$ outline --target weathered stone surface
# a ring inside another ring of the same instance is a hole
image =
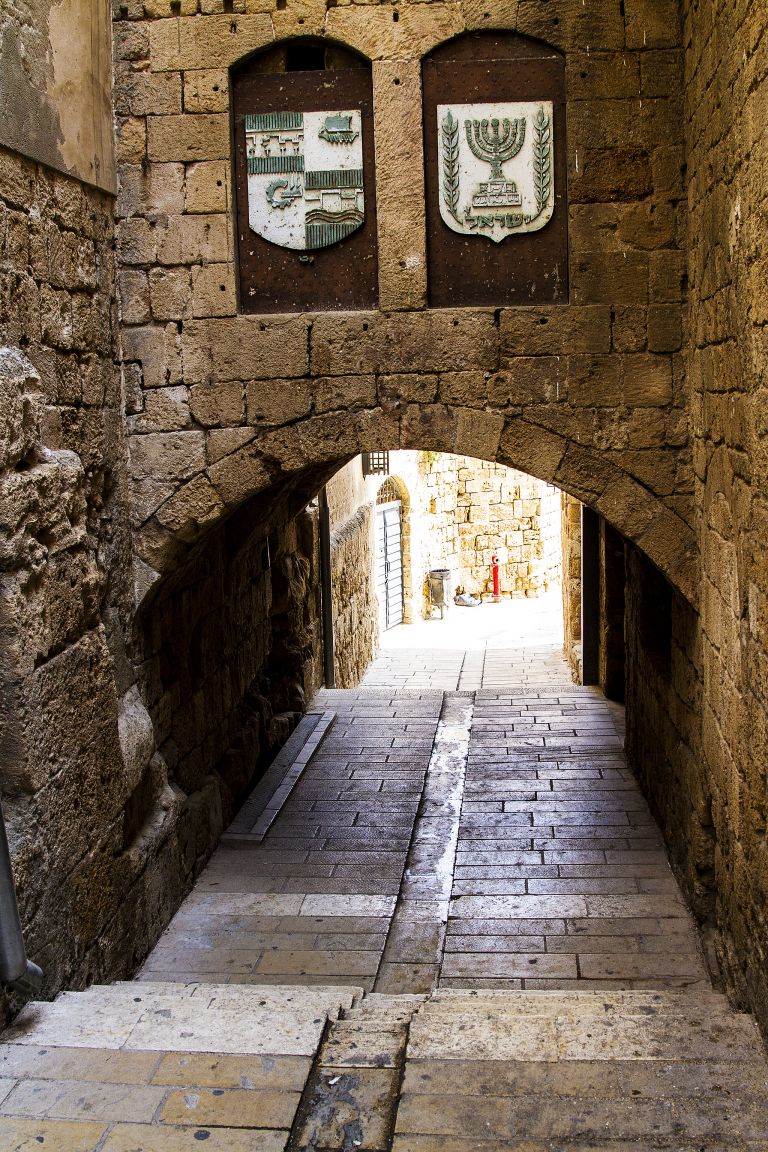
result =
[[[190,383],[205,382],[212,380],[247,380],[306,375],[308,368],[308,342],[309,322],[302,317],[259,320],[248,317],[194,321],[186,325],[181,340],[185,379]]]
[[[388,373],[407,372],[418,362],[422,370],[429,372],[453,369],[495,368],[497,361],[497,337],[492,314],[445,310],[431,313],[406,313],[402,317],[377,314],[350,314],[339,316],[320,316],[313,323],[311,333],[311,371],[315,375],[380,372]]]
[[[377,207],[380,307],[385,310],[423,307],[427,292],[425,223],[423,212],[423,165],[421,159],[421,119],[419,114],[420,66],[417,60],[395,62],[389,61],[376,62],[373,69],[374,97],[376,113]]]

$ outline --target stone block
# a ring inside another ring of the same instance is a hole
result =
[[[224,69],[215,70],[203,69],[205,70],[185,71],[184,76],[184,111],[188,113],[205,113],[212,114],[229,112],[229,91],[228,72]]]
[[[565,51],[573,45],[588,45],[596,51],[612,50],[619,51],[624,48],[624,20],[620,10],[605,6],[591,8],[577,0],[567,0],[559,6],[556,16],[535,0],[518,0],[517,32],[539,38]]]
[[[506,359],[514,357],[555,356],[583,353],[602,353],[610,351],[611,309],[607,304],[587,307],[551,307],[502,309],[500,321],[500,333],[502,366],[506,366]]]
[[[0,348],[0,471],[13,469],[27,457],[39,439],[43,398],[40,388],[40,377],[36,369],[19,348]]]
[[[236,451],[255,438],[255,433],[253,429],[248,427],[233,427],[235,428],[214,429],[206,432],[206,458],[209,465],[215,463]]]
[[[441,373],[438,379],[438,398],[442,403],[476,407],[484,407],[487,399],[488,374],[479,371]],[[430,377],[423,377],[428,396],[431,386]]]
[[[612,311],[612,347],[615,353],[629,353],[645,351],[647,346],[647,309],[639,306],[617,306]]]
[[[158,321],[181,320],[190,315],[192,307],[192,292],[190,271],[187,267],[167,268],[151,268],[148,278],[152,317]]]
[[[671,353],[680,350],[682,343],[682,322],[681,309],[679,305],[650,305],[648,312],[648,351],[656,353]]]
[[[116,157],[119,164],[140,164],[146,160],[147,151],[146,144],[146,119],[137,117],[127,117],[117,119],[116,142]]]
[[[569,66],[567,70],[568,96],[570,100],[620,99],[631,99],[640,95],[640,54],[630,52],[596,52],[582,53],[577,49],[568,54]]]
[[[143,265],[153,263],[156,257],[156,240],[154,231],[148,221],[140,218],[119,221],[116,229],[118,258],[120,265]]]
[[[272,379],[306,375],[308,371],[308,333],[311,322],[302,316],[285,318],[242,317],[232,318],[194,320],[186,324],[181,339],[185,379],[191,384],[213,380],[237,380]]]
[[[516,417],[507,421],[500,443],[498,461],[508,467],[521,469],[529,474],[552,483],[566,450],[566,442],[564,438]]]
[[[192,115],[186,113],[173,116],[150,116],[147,120],[147,154],[150,161],[167,162],[188,162],[211,161],[228,157],[230,152],[229,116],[224,114],[202,114]]]
[[[637,355],[624,357],[624,403],[630,406],[664,406],[672,401],[672,367],[670,358],[666,356]]]
[[[145,393],[143,412],[131,421],[131,429],[138,432],[180,431],[191,427],[189,396],[187,388],[182,385],[172,387],[151,389]]]
[[[22,723],[25,733],[26,761],[17,763],[18,773],[3,780],[3,788],[15,792],[36,792],[56,774],[62,779],[57,802],[63,805],[62,818],[56,825],[57,853],[64,865],[73,864],[82,854],[81,837],[87,829],[96,835],[104,819],[114,815],[124,794],[116,784],[116,774],[123,770],[118,734],[117,700],[113,677],[113,666],[103,627],[97,627],[50,659],[25,680]],[[80,798],[78,808],[70,807],[76,795]],[[17,882],[23,882],[23,876],[17,875]]]
[[[212,317],[229,316],[236,314],[235,266],[231,263],[223,264],[206,265],[194,268],[192,272],[192,315],[199,318],[208,316]]]
[[[609,150],[585,146],[574,153],[574,161],[569,167],[569,194],[571,203],[612,202],[628,202],[637,200],[651,194],[653,190],[653,181],[650,157],[647,149],[637,146],[630,146],[625,143]]]
[[[392,375],[379,376],[377,383],[377,393],[378,401],[383,407],[391,406],[395,408],[402,404],[422,401],[428,403],[434,402],[436,398],[438,382],[438,376],[416,373]]]
[[[478,368],[493,370],[498,364],[497,334],[492,313],[445,309],[433,312],[396,314],[362,313],[318,316],[313,322],[311,334],[311,374],[320,376],[380,372],[387,374],[409,372],[416,363],[425,372]]]
[[[180,383],[182,379],[182,369],[180,339],[176,323],[163,326],[125,328],[122,333],[122,353],[124,362],[134,362],[140,364],[142,384],[146,389]]]
[[[279,425],[288,423],[309,415],[312,404],[312,391],[308,381],[298,380],[278,380],[253,380],[247,384],[247,418],[249,424]]]
[[[185,211],[189,213],[222,213],[228,211],[229,197],[228,191],[230,182],[228,161],[214,161],[197,163],[189,165],[186,171],[186,191]]]
[[[571,301],[578,305],[603,303],[619,305],[645,304],[648,297],[648,254],[639,252],[607,253],[594,251],[582,253],[573,263],[571,281]]]
[[[133,481],[131,485],[132,496],[131,505],[132,523],[137,527],[143,525],[155,512],[177,489],[176,481],[150,479],[140,481]]]
[[[184,210],[184,168],[180,163],[144,165],[121,165],[116,210],[118,217],[172,215],[181,214]]]
[[[182,112],[182,80],[180,72],[172,73],[155,74],[143,71],[135,71],[126,64],[118,64],[115,69],[114,86],[115,111],[118,116],[144,117],[152,115],[170,115]]]
[[[151,24],[149,30],[151,68],[152,72],[225,69],[255,50],[270,44],[274,35],[270,16],[265,13],[250,15],[219,14],[202,17],[196,16],[158,20]]]
[[[229,224],[226,215],[186,215],[170,217],[156,228],[157,248],[157,258],[160,264],[224,263],[231,259],[231,238]]]
[[[680,16],[675,0],[626,0],[625,10],[626,32],[627,48],[645,50],[656,48],[672,48],[680,45]]]
[[[494,374],[487,380],[487,398],[489,403],[497,407],[523,407],[529,405],[547,404],[567,398],[567,359],[556,356],[521,356],[507,359],[508,367],[503,371]]]
[[[459,409],[456,438],[456,452],[478,459],[496,461],[501,435],[504,428],[504,418],[499,415],[464,409]]]
[[[674,206],[668,203],[653,202],[627,206],[623,210],[617,233],[619,243],[635,249],[648,250],[667,248],[674,245],[676,237],[676,214]]]
[[[136,435],[131,438],[129,448],[132,472],[137,479],[165,479],[180,480],[187,479],[205,468],[204,435],[198,431],[180,431],[174,432]]]
[[[649,297],[652,302],[673,302],[682,300],[684,285],[687,285],[687,274],[686,257],[684,253],[676,250],[666,250],[651,253],[649,257]]]
[[[222,517],[224,508],[221,498],[209,479],[203,475],[195,477],[173,494],[156,512],[157,521],[179,538],[191,544],[209,527]]]
[[[312,382],[315,412],[322,413],[337,410],[346,410],[358,408],[373,408],[377,401],[376,378],[371,375],[366,376],[341,376],[317,379]]]
[[[568,358],[568,403],[576,406],[597,407],[614,407],[622,403],[622,359],[614,354],[603,356],[572,356]]]
[[[418,60],[396,62],[378,60],[373,67],[373,83],[375,118],[379,292],[380,306],[384,311],[424,307],[427,292],[423,165],[421,153],[422,130],[421,119],[421,68]]]
[[[195,421],[204,427],[223,427],[242,424],[245,417],[245,401],[243,385],[237,381],[222,383],[206,383],[193,386],[190,392],[190,411]]]
[[[438,44],[461,33],[465,27],[460,5],[450,1],[438,6],[417,4],[400,9],[398,22],[393,21],[391,10],[373,5],[367,5],[363,13],[357,11],[353,5],[334,7],[328,10],[325,25],[325,34],[355,49],[371,60],[418,60]]]
[[[207,468],[207,476],[225,506],[229,508],[237,506],[256,493],[268,487],[271,482],[270,472],[263,458],[255,452],[252,445],[247,445],[241,449],[227,456]]]

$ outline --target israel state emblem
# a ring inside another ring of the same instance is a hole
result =
[[[271,243],[291,249],[304,250],[319,249],[339,242],[362,225],[364,220],[364,201],[361,111],[275,112],[245,116],[249,224],[252,230]]]
[[[554,211],[553,137],[552,132],[553,102],[538,101],[497,104],[438,105],[439,206],[442,219],[453,231],[469,235],[481,235],[498,243],[511,234],[532,232],[545,227]]]

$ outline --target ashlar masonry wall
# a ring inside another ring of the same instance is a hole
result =
[[[148,582],[173,570],[181,555],[223,515],[282,478],[292,484],[308,467],[348,460],[361,450],[406,448],[452,451],[498,461],[552,482],[596,505],[694,598],[692,484],[682,346],[685,279],[681,45],[675,0],[626,0],[625,6],[586,6],[576,0],[547,5],[531,0],[482,9],[456,2],[334,5],[318,0],[277,8],[268,0],[234,0],[232,13],[129,1],[118,9],[115,34],[120,183],[118,223],[122,357],[138,415],[130,441],[135,477],[136,545]],[[567,82],[570,303],[559,307],[426,309],[427,278],[420,91],[421,58],[436,45],[458,34],[492,26],[545,40],[565,54]],[[283,37],[335,38],[371,59],[374,89],[380,310],[367,313],[238,316],[231,188],[229,66]]]
[[[419,455],[421,487],[412,504],[412,531],[423,536],[425,570],[444,567],[451,570],[454,586],[484,599],[493,594],[491,561],[494,554],[498,556],[501,595],[505,596],[537,596],[560,582],[560,495],[551,486],[511,469],[488,462],[447,454],[423,453]]]
[[[765,13],[759,6],[702,0],[684,3],[686,59],[685,141],[688,165],[690,325],[689,376],[697,526],[701,544],[701,607],[698,615],[672,594],[669,673],[653,668],[653,658],[638,654],[638,726],[646,715],[658,737],[658,752],[647,759],[648,786],[668,834],[678,872],[710,928],[724,980],[743,1005],[752,1006],[768,1029],[768,845],[766,839],[766,765],[768,761],[768,450],[768,374],[768,305],[765,231],[768,220],[768,138],[765,129],[768,101],[768,36]],[[638,730],[633,741],[636,764],[649,753]]]

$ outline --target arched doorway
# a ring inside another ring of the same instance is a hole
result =
[[[379,489],[376,499],[375,534],[375,582],[379,605],[379,622],[381,632],[402,623],[404,619],[404,604],[402,502],[399,488],[392,479],[387,479]]]

